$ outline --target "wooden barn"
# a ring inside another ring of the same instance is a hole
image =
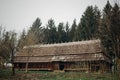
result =
[[[112,66],[110,58],[104,54],[102,50],[101,41],[98,39],[96,40],[83,41],[75,42],[61,43],[55,44],[51,44],[37,45],[27,46],[23,48],[24,49],[19,52],[17,52],[14,58],[14,64],[15,68],[21,70],[25,70],[26,64],[28,64],[28,70],[46,70],[57,71],[55,70],[62,71],[77,71],[94,72],[107,72],[111,70],[111,66]]]

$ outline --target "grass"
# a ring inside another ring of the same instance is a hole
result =
[[[88,73],[73,72],[55,72],[41,71],[28,71],[28,73],[25,73],[25,71],[20,71],[16,70],[16,74],[17,75],[13,76],[10,74],[12,73],[10,69],[6,70],[0,70],[0,80],[117,80],[113,77],[115,76],[110,74],[111,73],[103,74]]]

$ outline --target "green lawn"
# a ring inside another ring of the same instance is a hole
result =
[[[118,80],[114,78],[114,76],[109,73],[105,74],[99,74],[87,73],[73,72],[55,72],[41,71],[28,71],[28,73],[25,73],[25,71],[16,71],[16,75],[14,76],[11,75],[12,71],[11,73],[11,70],[0,70],[0,80]]]

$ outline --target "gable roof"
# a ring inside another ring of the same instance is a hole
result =
[[[99,39],[95,40],[83,41],[75,42],[63,43],[55,44],[51,44],[37,45],[33,45],[24,47],[22,51],[16,53],[15,60],[14,58],[15,62],[26,62],[29,55],[29,62],[45,62],[60,61],[65,61],[63,62],[70,61],[89,61],[93,60],[91,61],[98,60],[104,60],[108,62],[110,62],[109,58],[105,56],[102,52],[102,50],[101,41]]]
[[[29,55],[30,56],[41,56],[50,55],[54,55],[69,54],[80,54],[91,53],[102,52],[101,45],[101,43],[99,39],[95,40],[84,41],[74,42],[65,43],[53,44],[49,44],[39,45],[35,45],[24,47],[22,51],[18,52],[17,52],[16,56],[28,56],[28,52],[31,51]]]

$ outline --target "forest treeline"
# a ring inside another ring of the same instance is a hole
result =
[[[0,33],[0,56],[4,58],[7,62],[8,61],[13,58],[12,57],[16,51],[20,51],[23,47],[27,45],[41,44],[45,44],[62,43],[67,42],[78,41],[94,39],[101,39],[104,49],[106,55],[110,56],[111,59],[114,59],[115,70],[119,69],[118,68],[118,59],[120,59],[120,6],[116,3],[112,6],[108,0],[102,11],[99,10],[97,6],[88,6],[82,16],[78,24],[76,23],[76,19],[74,19],[72,25],[69,24],[69,22],[63,23],[65,22],[61,22],[57,25],[55,25],[55,21],[51,17],[50,21],[49,19],[46,26],[42,26],[42,22],[40,18],[38,18],[33,22],[32,26],[30,26],[29,30],[23,30],[23,31],[18,39],[17,40],[17,35],[15,32],[11,31],[5,31],[1,26]]]
[[[24,29],[20,37],[19,43],[19,47],[23,47],[24,46],[23,44],[25,43],[23,43],[28,36],[33,38],[29,38],[32,39],[33,39],[34,43],[30,43],[33,44],[46,44],[59,43],[70,42],[75,41],[88,40],[95,38],[98,38],[98,30],[100,23],[100,19],[101,15],[100,11],[97,6],[93,7],[94,6],[88,6],[86,10],[82,16],[81,20],[80,20],[79,24],[76,23],[76,19],[74,19],[72,25],[68,25],[70,24],[67,22],[65,23],[61,22],[57,25],[55,25],[55,23],[54,19],[52,19],[48,20],[47,25],[45,26],[41,26],[42,24],[41,19],[39,18],[36,19],[33,23],[29,30],[28,29],[27,34]]]

